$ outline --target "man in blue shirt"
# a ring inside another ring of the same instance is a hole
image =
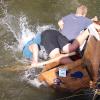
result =
[[[58,24],[60,28],[60,32],[66,37],[70,40],[72,40],[76,38],[80,33],[81,31],[85,29],[92,23],[91,19],[90,19],[86,17],[85,17],[87,13],[87,7],[83,5],[82,5],[78,7],[76,11],[76,14],[70,14],[62,18],[58,23]]]

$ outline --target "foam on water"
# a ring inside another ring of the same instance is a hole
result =
[[[38,32],[42,32],[48,29],[54,29],[55,30],[56,29],[54,25],[52,23],[51,25],[47,25],[41,26],[37,25],[36,30]]]
[[[29,69],[23,72],[25,73],[21,74],[21,80],[26,82],[32,86],[39,88],[42,86],[46,86],[45,87],[48,85],[44,82],[40,82],[37,77],[38,77],[38,76],[40,72],[40,70],[38,73],[38,69],[37,69],[33,67],[34,68]]]
[[[38,32],[40,33],[45,30],[48,29],[54,29],[56,28],[52,25],[45,25],[41,26],[39,25],[35,26],[35,24],[33,25],[29,25],[28,20],[26,19],[28,19],[26,15],[22,13],[21,14],[20,16],[16,16],[12,15],[7,12],[7,6],[4,1],[5,0],[1,0],[1,2],[4,7],[2,7],[2,9],[4,13],[5,16],[1,18],[0,19],[0,25],[2,25],[6,31],[7,31],[11,34],[13,34],[13,36],[17,41],[10,44],[7,43],[9,42],[4,42],[4,50],[7,51],[9,50],[10,51],[12,55],[11,56],[15,58],[18,62],[24,63],[28,63],[27,62],[22,56],[20,57],[18,57],[18,52],[19,54],[20,50],[22,50],[21,46],[19,46],[20,39],[21,35],[20,33],[27,34],[25,33],[29,34],[27,33],[33,34],[33,36]],[[45,83],[41,82],[37,79],[38,73],[38,71],[33,68],[34,69],[29,70],[31,69],[25,71],[23,75],[21,75],[21,79],[23,80],[27,80],[27,83],[31,84],[33,86],[39,87]],[[33,27],[35,27],[34,29],[30,29]]]
[[[37,78],[39,74],[35,68],[31,68],[33,69],[30,69],[24,72],[26,73],[23,75],[23,80],[27,80],[27,83],[35,87],[40,88],[41,86],[46,87],[47,87],[47,84],[44,82],[40,82]],[[37,25],[36,28],[35,34],[36,33],[40,32],[38,33],[40,33],[44,31],[44,30],[51,29],[55,29],[54,25],[47,25],[41,26]],[[43,66],[42,67],[43,69]]]

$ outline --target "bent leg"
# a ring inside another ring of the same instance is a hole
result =
[[[59,48],[56,48],[50,52],[49,55],[50,58],[54,58],[60,54],[60,52]]]
[[[58,39],[57,37],[59,45],[61,50],[61,52],[66,53],[65,50],[67,49],[63,49],[64,46],[68,44],[69,44],[69,40],[64,36],[60,33],[59,32]]]
[[[68,64],[73,62],[74,61],[69,58],[69,57],[65,57],[61,59],[60,60],[60,64]]]
[[[68,53],[76,51],[76,48],[77,50],[79,46],[80,46],[78,41],[76,40],[74,40],[73,43],[66,44],[65,47],[64,45],[62,49],[64,53]]]
[[[29,50],[32,52],[33,56],[32,59],[32,63],[38,63],[38,53],[39,49],[38,51],[38,45],[36,44],[32,44],[29,46]]]
[[[71,43],[73,44],[66,45],[63,47],[63,51],[67,53],[75,51],[78,47],[79,49],[79,45],[80,47],[84,42],[88,36],[89,34],[88,29],[78,35],[76,39]]]

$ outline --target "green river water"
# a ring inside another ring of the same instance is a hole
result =
[[[35,32],[39,29],[37,28],[40,27],[45,26],[43,27],[50,26],[48,27],[52,26],[56,28],[58,28],[57,23],[60,18],[70,13],[71,12],[75,12],[77,5],[81,4],[85,4],[88,8],[88,15],[86,15],[90,18],[92,18],[97,15],[100,20],[100,0],[0,0],[0,100],[91,100],[91,98],[84,96],[80,98],[76,97],[77,98],[63,99],[60,98],[68,96],[67,93],[63,94],[59,93],[56,93],[53,89],[45,88],[37,88],[30,85],[22,81],[20,77],[22,72],[23,68],[22,66],[26,66],[26,65],[23,60],[22,54],[21,53],[18,49],[18,42],[17,40],[19,35],[18,34],[21,30],[19,26],[19,19],[22,15],[23,16],[26,18],[30,29]],[[73,94],[68,94],[71,95]]]

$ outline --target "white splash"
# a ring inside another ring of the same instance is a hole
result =
[[[27,42],[28,42],[33,38],[35,37],[35,33],[30,30],[29,27],[26,16],[24,16],[24,15],[19,18],[20,34],[19,32],[21,40],[20,43],[19,49],[22,49],[25,44],[27,44]]]
[[[56,29],[54,25],[52,24],[50,25],[45,25],[41,26],[37,25],[36,30],[36,31],[41,33],[42,32],[48,29],[54,29],[55,30]]]
[[[21,75],[21,80],[24,81],[25,81],[29,84],[35,87],[40,88],[41,86],[45,86],[46,88],[47,84],[43,81],[41,83],[37,77],[39,75],[35,69],[36,68],[31,68],[33,69],[26,70],[22,76]]]
[[[18,41],[18,32],[20,31],[19,28],[18,23],[18,19],[14,16],[9,14],[5,14],[7,15],[2,19],[2,24],[7,26],[7,31],[8,31],[12,32],[17,41]]]
[[[33,79],[35,80],[29,80],[28,83],[35,87],[40,88],[41,86],[46,87],[47,87],[47,84],[45,82],[41,82],[36,78]]]
[[[23,63],[27,63],[29,62],[25,60],[22,56],[18,57],[18,53],[19,53],[21,48],[20,48],[19,44],[21,36],[20,32],[21,33],[25,34],[27,33],[31,33],[29,34],[31,38],[33,34],[34,37],[34,34],[33,33],[37,34],[35,33],[39,32],[40,32],[40,33],[45,30],[48,29],[55,29],[53,25],[42,25],[44,26],[37,25],[36,28],[34,23],[34,25],[29,25],[28,21],[26,20],[28,19],[26,15],[21,13],[21,15],[19,17],[17,16],[12,15],[7,12],[7,7],[5,6],[5,8],[3,9],[5,16],[2,18],[0,18],[0,25],[4,26],[4,29],[13,35],[12,38],[14,37],[17,41],[13,43],[9,44],[8,42],[4,41],[3,40],[4,44],[4,50],[9,51],[11,51],[9,52],[13,55],[10,55],[16,59],[16,61]],[[37,71],[36,72],[33,68],[33,70],[30,71],[30,70],[25,71],[24,75],[20,76],[22,77],[22,80],[27,80],[27,83],[31,84],[32,86],[39,87],[44,84],[44,82],[40,82],[36,77],[38,76]],[[29,26],[35,27],[33,30],[29,28],[31,27]],[[0,1],[4,4],[3,5],[5,5],[4,3],[4,0],[2,0]],[[20,54],[21,56],[21,53]]]

